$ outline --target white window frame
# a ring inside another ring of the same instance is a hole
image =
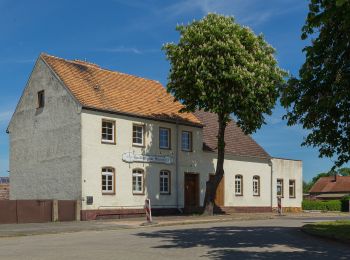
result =
[[[108,143],[115,144],[115,121],[110,120],[102,119],[101,128],[101,139],[102,143]],[[104,127],[104,123],[111,124],[112,126],[112,134],[110,134],[108,133],[108,129],[110,129],[110,127]],[[104,139],[103,135],[106,134],[107,134],[107,136],[111,135],[112,137],[112,139]],[[105,128],[107,131],[107,133],[104,133]]]
[[[132,142],[134,146],[144,146],[144,125],[137,124],[133,124],[132,135]],[[134,129],[137,128],[141,128],[141,138],[142,142],[141,143],[135,142],[134,142],[136,137],[136,139],[139,139],[140,137],[133,135],[138,131]]]
[[[282,179],[277,179],[276,191],[276,195],[282,197],[283,199],[284,195],[284,186],[283,188],[284,184],[284,180]],[[281,194],[279,194],[279,186],[281,190]]]
[[[235,175],[235,195],[238,196],[242,196],[243,194],[243,176],[241,175]]]
[[[253,175],[253,196],[260,196],[260,176],[255,175],[254,177]]]
[[[170,194],[171,176],[170,178],[171,174],[170,171],[166,170],[161,170],[160,173],[159,178],[160,176],[160,194]],[[167,182],[167,191],[165,188],[165,182]]]
[[[192,150],[192,132],[190,131],[182,131],[181,136],[181,147],[182,151],[191,152]],[[185,139],[189,142],[188,143],[184,143],[184,134],[187,134],[187,138]],[[188,145],[188,147],[184,147],[184,144]]]
[[[102,168],[101,181],[101,186],[102,194],[115,194],[115,173],[114,168],[110,167],[104,167]],[[105,180],[104,179],[105,176]],[[105,181],[105,184],[104,183]],[[110,182],[112,183],[109,183]],[[105,189],[104,187],[105,186]]]
[[[289,198],[295,198],[296,196],[296,181],[294,179],[290,179],[292,180],[289,180]],[[293,191],[293,194],[290,193],[292,187]]]
[[[132,172],[132,190],[133,194],[144,194],[144,170],[142,169],[133,169]],[[139,188],[141,189],[138,189]]]
[[[170,128],[162,127],[160,127],[159,130],[159,148],[162,149],[169,149],[170,151],[171,147],[171,132]],[[163,129],[164,130],[168,133],[167,136],[168,137],[167,146],[163,146],[161,143],[162,137],[161,133]]]

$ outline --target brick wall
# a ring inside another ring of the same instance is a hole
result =
[[[9,184],[0,184],[0,200],[8,200],[9,198]]]

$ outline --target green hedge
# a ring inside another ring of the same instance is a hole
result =
[[[342,211],[342,204],[343,204],[341,200],[331,200],[327,201],[323,200],[303,200],[302,205],[303,210],[312,210],[331,211]]]

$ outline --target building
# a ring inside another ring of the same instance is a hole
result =
[[[82,200],[82,219],[93,219],[100,215],[130,214],[141,212],[146,197],[150,198],[153,208],[156,213],[198,208],[203,205],[206,182],[215,171],[216,159],[216,138],[217,128],[215,115],[199,111],[195,113],[178,113],[182,105],[174,100],[159,82],[100,68],[98,65],[77,60],[70,61],[45,54],[41,54],[36,62],[32,73],[8,127],[10,142],[10,199],[41,199]],[[302,197],[302,161],[273,158],[249,136],[243,134],[233,120],[227,128],[226,141],[225,177],[218,190],[217,203],[223,209],[238,212],[270,211],[277,206],[276,196],[280,194],[284,206],[292,210],[300,210]]]
[[[312,187],[309,192],[310,193],[310,197],[313,198],[323,200],[336,199],[340,199],[346,196],[350,196],[350,176],[345,176],[333,175],[335,176],[323,177],[319,178],[315,184]]]
[[[7,177],[0,177],[0,200],[8,200],[9,198],[9,178]]]

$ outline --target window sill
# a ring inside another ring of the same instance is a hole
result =
[[[141,148],[145,148],[145,145],[143,144],[139,144],[133,143],[132,146],[135,147]]]
[[[235,196],[236,196],[240,197],[244,195],[242,194],[235,194]]]
[[[171,150],[171,148],[169,146],[168,148],[164,147],[159,147],[159,149],[166,150]]]
[[[116,142],[112,141],[114,142],[108,141],[106,141],[102,140],[101,143],[104,144],[116,145]]]
[[[171,193],[169,192],[167,193],[163,192],[165,193],[161,192],[160,191],[160,195],[171,195]]]
[[[180,150],[183,152],[193,152],[193,150],[182,150],[184,149]]]
[[[260,194],[256,195],[252,195],[255,197],[260,197]]]
[[[138,193],[140,192],[133,192],[133,195],[145,195],[145,193],[144,192]]]
[[[295,197],[288,197],[291,199],[295,199],[297,197],[293,196]]]
[[[115,192],[111,193],[102,192],[102,195],[115,195]]]

